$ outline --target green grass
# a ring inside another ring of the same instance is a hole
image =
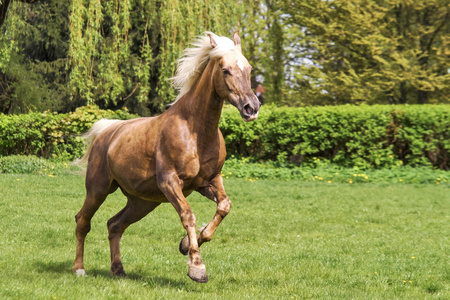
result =
[[[311,182],[342,183],[392,183],[405,184],[412,183],[416,184],[429,183],[433,183],[439,185],[449,185],[450,181],[450,176],[448,171],[427,167],[416,167],[416,168],[399,165],[389,169],[375,169],[361,170],[357,168],[343,168],[322,160],[318,158],[314,158],[312,163],[308,163],[301,167],[291,166],[287,166],[281,167],[271,162],[252,162],[251,158],[231,156],[225,163],[223,175],[226,178],[266,179],[296,179]]]
[[[63,175],[53,177],[33,175],[0,174],[0,299],[13,299],[450,299],[450,233],[450,190],[448,186],[433,184],[387,184],[306,182],[297,180],[271,180],[225,179],[225,185],[232,202],[232,210],[217,231],[212,241],[201,248],[210,281],[206,284],[195,283],[187,277],[187,258],[178,253],[178,243],[185,234],[178,217],[171,205],[162,205],[141,221],[133,225],[126,231],[122,240],[123,264],[130,277],[126,279],[111,278],[109,274],[109,249],[107,237],[106,221],[125,205],[125,199],[119,191],[110,196],[93,219],[92,228],[86,243],[85,265],[88,276],[79,278],[70,273],[75,253],[74,216],[82,205],[84,194],[83,176]],[[200,225],[209,221],[215,210],[214,203],[194,193],[189,199]]]
[[[313,161],[301,167],[291,166],[285,166],[281,167],[273,162],[252,162],[252,158],[240,157],[236,157],[233,155],[225,161],[224,170],[222,174],[225,179],[232,178],[241,178],[253,180],[264,179],[269,179],[298,180],[310,182],[341,183],[388,183],[407,184],[412,183],[417,184],[430,183],[449,186],[450,182],[450,177],[449,172],[429,167],[407,167],[399,165],[390,169],[378,169],[360,170],[356,168],[342,168],[324,161],[318,158],[313,158]],[[48,176],[50,177],[70,174],[75,175],[83,174],[84,170],[71,162],[61,160],[57,158],[50,160],[32,156],[12,155],[8,156],[0,157],[0,174],[30,174]]]

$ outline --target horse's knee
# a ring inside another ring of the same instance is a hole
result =
[[[108,237],[110,240],[115,238],[118,237],[120,238],[123,234],[126,229],[130,224],[131,223],[121,218],[117,219],[114,217],[107,221],[108,235]]]
[[[110,223],[108,220],[107,225],[109,236],[118,232],[118,226],[113,223]]]
[[[79,219],[80,221],[83,217],[83,214],[81,210],[80,212],[78,212],[75,216],[75,221],[78,225]]]
[[[200,233],[200,237],[201,243],[208,242],[210,242],[212,239],[213,234],[206,230],[204,230]]]

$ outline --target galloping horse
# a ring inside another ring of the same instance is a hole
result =
[[[123,121],[119,120],[99,120],[86,135],[89,145],[87,152],[83,159],[88,162],[86,174],[86,199],[79,213],[75,216],[77,247],[73,271],[79,275],[85,275],[83,260],[85,238],[90,229],[91,219],[109,194],[120,188],[128,200],[126,206],[107,222],[108,227],[111,256],[111,273],[116,276],[126,276],[120,257],[120,240],[123,233],[128,226],[140,220],[163,202],[170,202],[178,213],[187,234],[181,241],[179,248],[181,253],[189,256],[189,267],[188,276],[196,282],[208,282],[208,277],[198,248],[205,242],[210,241],[215,231],[230,209],[230,201],[224,189],[221,173],[226,154],[224,140],[218,126],[223,104],[226,100],[238,109],[245,122],[257,119],[260,103],[250,87],[251,66],[241,52],[241,44],[238,32],[234,33],[233,40],[207,32],[196,40],[192,48],[186,49],[183,56],[179,61],[176,75],[173,79],[174,87],[180,91],[176,102],[160,116]],[[185,197],[195,190],[218,204],[214,218],[196,235],[196,219]]]

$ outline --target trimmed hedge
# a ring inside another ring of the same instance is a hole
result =
[[[75,112],[67,114],[45,113],[34,113],[19,115],[0,115],[0,156],[15,155],[34,155],[47,158],[59,158],[63,160],[73,159],[82,156],[84,149],[83,139],[81,135],[85,132],[97,121],[103,118],[116,119],[130,119],[138,116],[130,114],[125,110],[112,111],[110,110],[100,110],[94,106],[85,106],[87,107],[78,108]]]
[[[448,170],[450,166],[449,158],[450,140],[450,106],[444,105],[400,106],[342,106],[295,108],[264,105],[261,109],[259,118],[253,122],[247,123],[243,122],[237,110],[230,106],[225,105],[219,125],[225,138],[229,155],[250,157],[254,161],[273,161],[281,165],[289,164],[315,166],[331,163],[341,166],[359,169],[378,168],[391,168],[403,165],[418,166],[433,166]],[[0,155],[4,156],[13,154],[32,155],[70,159],[81,156],[84,149],[81,134],[88,130],[94,122],[102,118],[127,119],[137,117],[125,111],[107,111],[88,106],[69,114],[34,113],[26,115],[0,116]]]
[[[326,163],[332,163],[345,167],[352,167],[357,169],[382,168],[391,168],[402,165],[419,166],[432,166],[447,170],[450,168],[449,160],[450,140],[450,105],[391,106],[387,105],[373,106],[346,106],[311,107],[301,108],[262,106],[259,117],[254,123],[244,123],[235,108],[225,107],[220,124],[226,141],[228,153],[265,161],[270,160],[283,164],[288,164],[316,166]]]

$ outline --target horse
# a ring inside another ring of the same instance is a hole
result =
[[[86,197],[83,206],[75,217],[76,225],[76,256],[72,272],[82,276],[86,275],[83,259],[85,239],[91,228],[91,219],[109,194],[113,193],[119,188],[127,198],[126,206],[107,222],[111,256],[111,275],[127,277],[121,261],[120,250],[120,239],[126,228],[144,217],[161,204],[169,202],[177,212],[187,235],[180,241],[179,250],[184,255],[188,255],[188,277],[197,282],[204,283],[208,281],[205,265],[202,260],[199,248],[204,242],[209,242],[220,223],[230,211],[231,202],[225,191],[221,174],[226,156],[225,142],[218,125],[224,101],[228,102],[238,109],[243,120],[248,122],[257,118],[261,103],[252,91],[250,81],[252,67],[242,53],[240,36],[236,31],[231,39],[210,32],[206,32],[195,40],[192,47],[185,50],[178,62],[177,71],[171,81],[179,94],[172,106],[159,116],[138,118],[130,120],[99,120],[86,134],[88,148],[82,160],[87,163],[85,183]],[[196,218],[185,198],[195,190],[218,205],[212,220],[196,234]]]

